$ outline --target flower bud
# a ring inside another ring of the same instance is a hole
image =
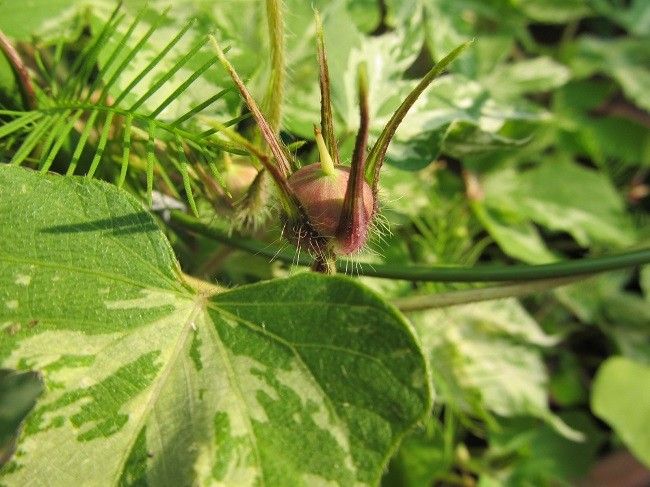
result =
[[[242,158],[234,158],[229,162],[223,175],[225,187],[229,194],[222,194],[225,200],[232,205],[243,199],[258,173],[258,169],[251,164],[249,160]]]
[[[334,240],[335,246],[340,253],[349,254],[359,250],[365,243],[374,210],[374,197],[371,187],[364,181],[361,193],[362,203],[356,206],[361,213],[358,218],[352,218],[356,223],[364,228],[355,228],[353,234],[360,236],[349,242],[338,241],[338,231],[341,224],[342,209],[350,173],[350,168],[343,166],[334,166],[332,171],[324,170],[321,162],[304,166],[289,177],[288,184],[304,211],[313,229],[320,235]]]
[[[206,193],[215,208],[218,212],[226,215],[230,215],[236,204],[245,198],[248,190],[258,174],[258,169],[253,166],[248,159],[240,157],[230,158],[230,155],[224,155],[223,166],[220,171],[221,180],[221,184],[200,164],[195,165],[195,169],[201,180],[205,186]]]

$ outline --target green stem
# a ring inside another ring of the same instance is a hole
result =
[[[508,283],[500,286],[488,287],[406,297],[393,300],[393,304],[402,311],[407,312],[418,311],[456,305],[513,297],[520,297],[545,291],[590,278],[592,274],[580,275],[558,278],[543,279],[527,282]]]
[[[0,30],[0,51],[4,53],[14,72],[19,85],[24,105],[31,110],[35,109],[37,105],[37,101],[35,92],[28,69],[21,57],[7,36]]]
[[[267,0],[266,3],[268,30],[270,43],[271,69],[269,81],[265,98],[265,107],[267,111],[267,117],[269,124],[275,133],[278,134],[280,129],[282,117],[282,108],[284,95],[285,63],[284,23],[281,0]]]
[[[349,261],[341,260],[337,261],[337,270],[343,273],[352,268],[352,273],[365,276],[413,281],[454,282],[479,282],[524,281],[557,278],[597,273],[650,263],[650,247],[614,255],[580,259],[541,265],[488,265],[477,267],[441,267],[418,265],[409,265],[369,264],[360,266],[352,265]],[[189,215],[176,210],[171,213],[171,221],[197,233],[236,248],[272,259],[304,266],[312,266],[313,258],[302,253],[297,260],[294,253],[278,251],[277,247],[256,240],[230,235],[225,231],[212,227]]]

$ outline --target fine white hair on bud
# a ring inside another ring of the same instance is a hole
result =
[[[289,178],[289,186],[303,209],[312,227],[321,235],[328,238],[333,238],[335,248],[339,253],[346,254],[354,253],[362,248],[366,241],[375,206],[372,188],[364,181],[361,193],[361,201],[356,210],[361,213],[357,220],[368,223],[362,228],[358,228],[351,242],[345,242],[337,237],[343,213],[343,205],[350,175],[350,168],[343,166],[334,166],[332,174],[325,172],[319,162],[302,167]]]

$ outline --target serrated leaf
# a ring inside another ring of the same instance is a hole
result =
[[[650,424],[650,366],[635,362],[623,357],[611,357],[601,366],[594,380],[591,402],[592,411],[612,427],[640,461],[650,468],[650,435],[648,435],[648,424]]]
[[[0,477],[8,485],[47,481],[48,485],[107,485],[145,483],[152,485],[254,485],[375,484],[401,436],[427,412],[431,398],[426,364],[409,326],[397,312],[370,291],[346,278],[305,274],[223,292],[193,289],[182,280],[172,249],[152,218],[134,198],[108,184],[85,179],[36,174],[20,168],[1,166],[0,175],[0,366],[40,369],[48,388],[26,425],[15,458]]]

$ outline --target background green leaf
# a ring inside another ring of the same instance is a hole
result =
[[[633,230],[624,213],[624,203],[606,178],[600,173],[580,166],[563,158],[553,161],[549,160],[533,169],[517,173],[511,170],[495,171],[482,182],[486,195],[485,204],[518,216],[523,219],[533,221],[555,231],[564,231],[570,233],[580,245],[586,247],[592,244],[606,244],[619,247],[629,246],[634,240]]]
[[[434,384],[440,392],[440,401],[453,409],[484,417],[492,413],[506,417],[529,415],[543,419],[567,437],[575,439],[582,436],[567,426],[549,410],[545,389],[548,378],[539,350],[530,346],[545,347],[556,343],[556,339],[545,334],[536,323],[515,300],[498,300],[489,302],[458,306],[414,315],[414,323],[430,359]]]
[[[650,367],[622,357],[614,357],[607,360],[598,371],[593,388],[591,403],[594,413],[612,426],[612,427],[631,450],[646,466],[650,466],[650,437],[648,433],[648,424],[650,424]]]

